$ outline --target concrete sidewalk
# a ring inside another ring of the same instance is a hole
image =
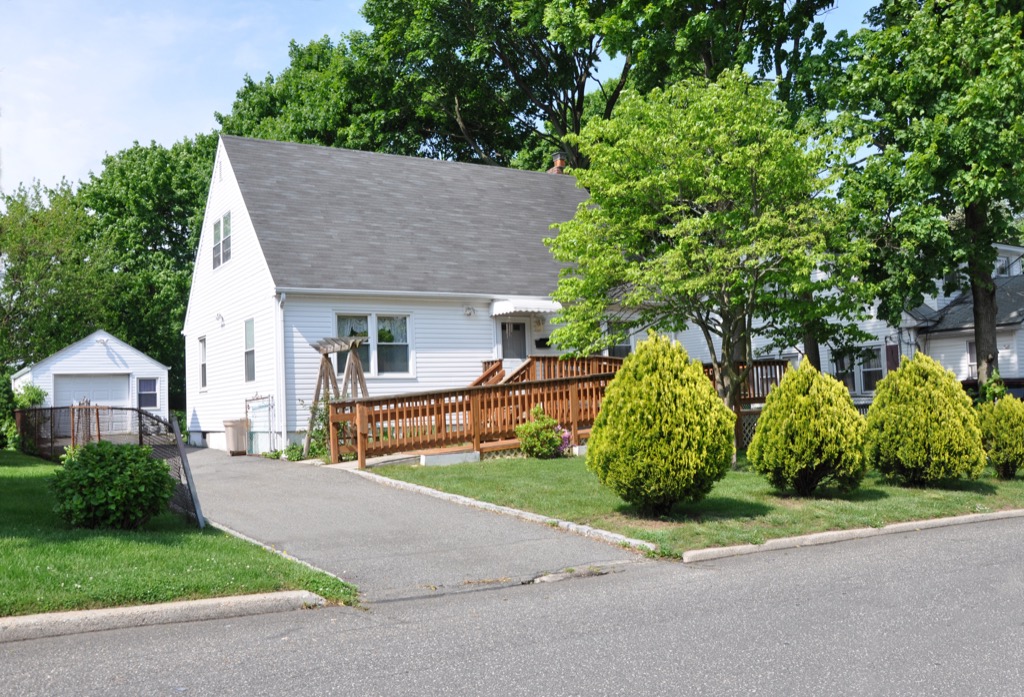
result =
[[[232,456],[214,449],[190,449],[189,458],[203,511],[209,519],[338,576],[358,586],[366,602],[416,597],[519,583],[568,568],[579,569],[639,559],[635,552],[538,524],[383,485],[344,470],[256,457]]]

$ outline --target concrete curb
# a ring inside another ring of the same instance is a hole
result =
[[[802,536],[769,540],[759,545],[749,544],[687,551],[682,556],[682,561],[686,563],[701,562],[755,553],[791,549],[884,535],[912,532],[928,529],[976,523],[988,521],[1024,517],[1024,510],[1016,509],[983,514],[973,514],[953,517],[896,523],[877,528],[863,528],[816,533]]]
[[[247,616],[291,611],[324,605],[326,601],[318,595],[307,591],[286,591],[259,594],[106,609],[51,613],[0,618],[0,644],[10,642],[116,629]]]
[[[516,509],[497,505],[454,494],[447,493],[419,485],[385,477],[362,470],[350,470],[354,474],[386,486],[423,494],[465,506],[514,517],[527,521],[560,528],[574,534],[619,546],[653,552],[657,550],[657,546],[653,543],[626,537],[619,534]]]

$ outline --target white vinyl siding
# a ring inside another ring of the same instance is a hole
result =
[[[132,407],[137,404],[137,384],[139,379],[155,380],[158,403],[158,407],[149,411],[167,419],[167,368],[129,345],[103,331],[97,331],[41,361],[20,375],[13,383],[15,387],[31,383],[45,390],[47,394],[44,406],[67,406],[87,399],[93,404]]]
[[[277,388],[274,345],[277,309],[273,283],[230,164],[222,148],[218,149],[218,166],[223,176],[212,183],[207,204],[208,215],[204,222],[197,255],[185,324],[187,422],[182,425],[190,431],[193,443],[205,442],[212,447],[224,449],[224,421],[246,418],[246,399],[258,395],[275,397],[275,420],[283,415]],[[230,211],[231,263],[212,269],[214,222],[223,223],[224,211]],[[245,382],[245,320],[253,321],[253,381]],[[206,387],[201,386],[204,363],[206,367]]]
[[[466,386],[481,374],[483,361],[496,358],[494,319],[489,314],[489,299],[471,303],[464,300],[448,299],[337,297],[302,296],[290,293],[284,306],[284,345],[286,373],[286,399],[288,406],[288,430],[293,433],[305,429],[309,404],[316,384],[320,355],[310,344],[324,338],[339,336],[339,317],[366,317],[369,336],[371,317],[407,317],[408,373],[372,373],[370,365],[363,365],[370,396],[379,396]],[[335,364],[340,371],[344,370],[344,359]],[[364,363],[372,354],[366,353],[360,356]],[[381,338],[375,327],[373,337]],[[466,307],[474,311],[467,314]]]

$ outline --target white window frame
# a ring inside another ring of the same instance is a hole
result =
[[[993,277],[1009,277],[1011,269],[1011,257],[1004,255],[999,255],[996,260],[993,272]]]
[[[255,328],[254,317],[244,321],[243,338],[244,351],[243,356],[243,374],[244,382],[248,383],[256,381],[255,356]],[[250,345],[250,335],[252,340]]]
[[[159,391],[159,379],[154,377],[137,377],[136,386],[136,403],[138,408],[149,410],[156,410],[160,408]],[[150,405],[142,405],[142,395],[148,395],[152,395],[154,404]],[[152,391],[149,390],[143,391],[142,387],[144,382],[152,381],[153,385]]]
[[[228,262],[231,258],[231,220],[230,211],[228,211],[218,220],[214,222],[213,239],[213,269],[216,269]]]
[[[336,333],[340,317],[365,317],[367,324],[367,349],[368,361],[364,361],[363,370],[366,376],[385,379],[406,379],[415,377],[415,352],[413,348],[413,317],[411,313],[394,311],[335,310],[334,315],[334,327]],[[380,318],[397,318],[404,319],[406,324],[406,345],[408,365],[408,372],[381,372],[379,364],[379,345],[402,345],[397,343],[379,341],[379,322]],[[334,367],[338,375],[343,375],[347,358],[345,354],[339,353]],[[338,336],[343,339],[349,337]]]
[[[862,351],[875,351],[879,366],[865,371],[866,359],[858,358],[852,366],[845,365],[847,361],[853,361],[851,356],[837,355],[832,355],[833,377],[846,385],[850,391],[851,395],[874,395],[875,389],[868,390],[865,387],[865,372],[880,374],[875,381],[875,385],[888,374],[884,351],[882,345],[868,345],[859,347],[855,350]],[[852,390],[843,375],[849,375],[849,380],[853,385]]]
[[[207,340],[205,336],[198,338],[198,345],[200,372],[200,390],[207,388]]]
[[[969,340],[967,343],[968,367],[967,379],[978,379],[978,370],[976,344],[975,340]]]

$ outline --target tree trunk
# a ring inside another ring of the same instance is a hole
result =
[[[821,370],[821,361],[820,346],[815,335],[809,331],[804,335],[803,342],[804,354],[814,368],[820,372]]]
[[[995,285],[992,277],[993,269],[989,255],[972,254],[968,262],[968,273],[970,280],[973,306],[974,333],[979,385],[988,380],[994,371],[998,371],[998,350],[996,338],[996,322],[997,308],[995,296]],[[985,239],[986,212],[975,205],[967,206],[965,218],[965,225],[975,239]]]

